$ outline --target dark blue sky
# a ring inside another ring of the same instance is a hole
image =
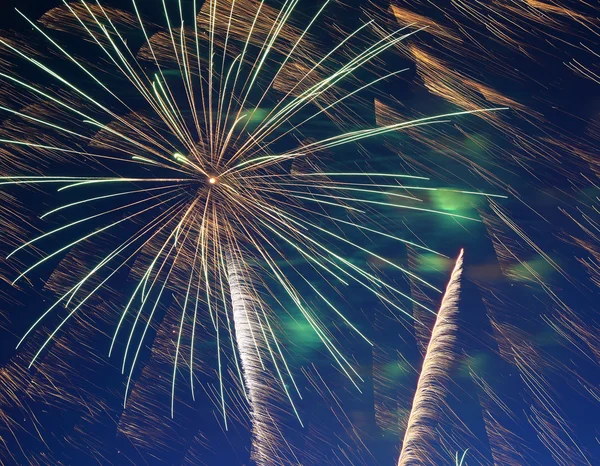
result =
[[[580,2],[528,3],[414,2],[374,0],[330,5],[327,18],[313,34],[323,53],[364,22],[374,18],[378,26],[350,41],[340,60],[378,39],[380,31],[407,25],[428,26],[359,71],[339,88],[348,93],[365,81],[407,67],[407,72],[378,84],[347,106],[352,118],[342,122],[346,131],[420,117],[478,108],[509,107],[496,115],[453,118],[443,124],[390,134],[328,152],[323,158],[333,170],[405,173],[430,177],[430,186],[449,188],[423,194],[424,206],[450,214],[472,217],[474,221],[378,206],[368,213],[388,233],[429,247],[446,256],[429,254],[382,237],[341,229],[345,237],[401,265],[443,290],[458,251],[465,248],[465,267],[456,345],[443,414],[432,428],[438,435],[427,464],[453,464],[453,453],[469,449],[466,464],[596,464],[600,463],[598,297],[600,259],[597,144],[600,137],[599,11]],[[173,344],[179,321],[177,290],[168,289],[157,309],[159,316],[142,348],[126,408],[122,407],[126,381],[119,357],[108,358],[108,347],[121,310],[136,284],[123,272],[59,333],[31,370],[26,366],[59,320],[53,316],[16,351],[15,344],[52,302],[56,292],[110,242],[126,237],[134,226],[125,226],[101,242],[41,269],[15,288],[9,284],[36,257],[76,238],[84,229],[67,233],[21,259],[0,264],[0,462],[7,464],[185,464],[234,465],[253,464],[249,405],[242,395],[233,364],[227,365],[228,431],[220,417],[214,330],[204,324],[196,343],[202,364],[196,370],[196,397],[191,397],[187,367],[181,369],[173,419],[170,415]],[[270,399],[285,446],[286,464],[395,465],[434,316],[406,300],[400,302],[422,325],[402,315],[356,285],[328,295],[375,345],[371,347],[313,300],[316,311],[363,381],[353,386],[296,310],[284,293],[267,299],[279,321],[277,329],[303,398],[296,403],[305,427],[296,420],[278,385]],[[19,243],[79,215],[90,215],[86,208],[45,224],[38,217],[52,208],[80,198],[43,188],[29,189],[11,186],[2,191],[0,253],[3,258]],[[48,46],[12,8],[17,7],[34,21],[60,1],[5,0],[0,7],[0,34],[28,55],[30,46],[48,63],[87,91],[92,84]],[[437,310],[442,296],[384,263],[346,245],[338,248],[350,262],[382,276],[422,304]],[[67,32],[50,30],[52,36],[95,67],[113,91],[134,107],[142,104],[122,77],[99,58],[98,47]],[[38,173],[80,175],[87,165],[18,157],[13,146],[0,144],[0,172],[5,175]],[[47,76],[3,52],[0,57],[1,72],[62,92]],[[317,290],[330,294],[330,286],[290,250],[281,268],[292,277],[296,266]],[[44,136],[2,114],[0,139]],[[307,140],[333,135],[337,129],[324,117],[292,135]],[[154,33],[165,27],[161,1],[145,1],[141,8]],[[3,80],[2,105],[15,110],[31,102]],[[316,12],[316,3],[300,0],[293,17],[300,24]],[[133,27],[126,38],[131,47],[140,47],[144,37]],[[132,12],[131,2],[112,0],[101,4]],[[288,151],[295,140],[283,138],[275,150]],[[498,194],[497,199],[468,194],[464,191]],[[306,285],[297,284],[304,297],[314,292]],[[118,341],[116,353],[124,352],[124,342]]]

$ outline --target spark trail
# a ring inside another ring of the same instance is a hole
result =
[[[443,408],[446,404],[444,400],[449,380],[449,370],[456,358],[455,349],[459,298],[461,290],[461,281],[463,270],[463,253],[462,249],[457,259],[444,295],[431,335],[419,377],[398,463],[398,466],[433,464],[431,455],[436,449],[431,447],[436,438],[435,427],[443,412]]]
[[[226,264],[237,350],[239,355],[251,411],[253,431],[253,459],[258,465],[282,464],[287,455],[293,453],[289,448],[284,451],[286,444],[277,425],[273,411],[277,411],[278,389],[273,386],[275,381],[270,373],[265,370],[265,356],[269,354],[273,355],[269,336],[264,332],[265,327],[270,328],[268,316],[257,292],[252,283],[252,279],[242,258],[230,252],[227,256]],[[280,369],[276,366],[276,372]]]

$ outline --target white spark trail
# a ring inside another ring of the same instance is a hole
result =
[[[266,377],[267,372],[260,356],[260,351],[269,351],[269,344],[264,329],[266,323],[261,320],[264,308],[252,282],[251,274],[241,258],[229,252],[226,256],[226,262],[236,343],[247,393],[247,397],[250,404],[253,432],[253,451],[252,456],[257,465],[281,464],[284,459],[294,452],[285,452],[280,448],[287,444],[282,437],[275,418],[270,408],[274,406],[273,402],[279,394],[273,377]]]
[[[456,333],[458,325],[459,300],[461,291],[461,281],[463,270],[463,250],[461,250],[456,262],[439,309],[418,381],[398,463],[399,466],[435,464],[431,461],[432,443],[436,439],[435,428],[446,405],[445,398],[450,377],[449,370],[455,360],[455,353]]]

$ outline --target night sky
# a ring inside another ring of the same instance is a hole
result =
[[[333,286],[288,245],[278,265],[290,277],[308,277],[295,283],[359,378],[354,386],[286,293],[265,294],[264,303],[273,311],[277,335],[303,399],[295,399],[302,427],[269,366],[273,389],[268,400],[282,457],[266,464],[339,465],[396,465],[435,315],[423,308],[438,309],[443,295],[422,283],[417,276],[443,291],[460,250],[464,249],[465,261],[452,361],[445,369],[449,378],[436,422],[427,427],[435,438],[421,464],[455,465],[455,455],[467,451],[465,465],[600,465],[600,320],[597,315],[600,281],[600,156],[600,10],[590,1],[508,1],[347,0],[330,4],[309,37],[314,44],[305,60],[317,60],[368,20],[374,22],[335,53],[342,64],[396,28],[423,29],[378,56],[336,87],[338,99],[367,83],[396,70],[407,69],[346,100],[342,111],[323,114],[302,128],[281,127],[291,132],[271,147],[277,153],[337,134],[435,115],[486,108],[508,108],[497,112],[446,118],[441,123],[392,132],[320,153],[317,167],[340,172],[402,173],[430,179],[410,181],[417,188],[394,191],[419,195],[423,207],[443,214],[396,208],[391,205],[367,205],[365,218],[388,236],[337,225],[336,233],[377,255],[341,242],[336,249],[349,263],[378,276],[414,300],[393,298],[406,314],[353,283]],[[53,258],[13,286],[12,281],[35,261],[103,225],[77,226],[35,245],[23,254],[4,259],[15,248],[38,235],[115,205],[80,206],[45,220],[41,214],[81,199],[77,193],[44,185],[0,187],[0,464],[13,465],[254,465],[251,408],[230,356],[224,367],[227,404],[227,430],[221,414],[215,330],[206,321],[198,325],[194,400],[187,365],[181,365],[171,418],[171,377],[184,285],[174,279],[156,307],[158,313],[144,341],[123,409],[127,378],[120,370],[126,339],[118,339],[112,357],[107,356],[116,324],[141,275],[134,266],[120,271],[57,334],[30,369],[28,365],[45,340],[68,313],[60,306],[15,349],[18,341],[89,263],[128,238],[140,225],[125,223],[110,234]],[[0,44],[0,176],[139,176],[134,168],[108,160],[92,167],[87,156],[69,158],[40,149],[6,143],[18,139],[87,151],[97,130],[78,118],[60,116],[51,122],[90,136],[84,143],[8,114],[41,101],[6,77],[12,75],[77,105],[69,89]],[[42,15],[63,2],[47,0],[1,1],[0,39],[42,62],[122,115],[97,85],[29,25],[15,7],[71,52],[131,108],[152,114],[146,103],[93,42]],[[150,35],[166,29],[162,0],[138,1]],[[289,22],[304,27],[322,4],[300,0]],[[313,295],[324,293],[373,344],[369,345]],[[119,22],[128,46],[137,51],[146,42],[139,28]],[[134,12],[131,0],[101,1],[108,11]],[[272,92],[259,107],[256,116],[276,105],[283,94]],[[78,108],[108,122],[112,121],[88,103]],[[289,172],[315,169],[296,161],[283,166]],[[89,197],[109,194],[103,186],[86,189]],[[169,0],[170,18],[178,18],[178,1]],[[236,346],[221,334],[225,351],[232,355]],[[175,66],[166,64],[164,74],[178,76]],[[181,1],[190,18],[194,1]],[[266,265],[254,256],[249,264],[258,269]],[[42,118],[58,110],[50,107],[37,115]],[[395,235],[415,244],[398,243],[389,237]],[[144,61],[144,70],[154,73],[152,62]],[[89,152],[115,153],[105,146]],[[374,184],[388,181],[376,176],[367,179]],[[267,60],[265,74],[277,64]],[[157,176],[146,166],[145,176]]]

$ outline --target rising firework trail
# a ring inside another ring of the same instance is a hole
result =
[[[461,290],[461,281],[463,270],[463,253],[462,249],[457,259],[444,295],[431,335],[420,373],[402,445],[398,466],[431,464],[436,461],[430,455],[436,449],[432,447],[436,439],[436,425],[443,413],[443,408],[446,404],[444,400],[450,379],[449,371],[456,360],[456,344],[458,320],[459,302]],[[456,462],[461,465],[463,460],[459,462],[457,453]]]
[[[272,380],[265,376],[265,363],[261,358],[261,353],[270,353],[273,357],[273,350],[269,341],[269,337],[264,331],[265,326],[264,321],[268,325],[269,320],[264,306],[255,288],[252,284],[252,274],[247,271],[242,257],[230,251],[226,257],[229,287],[231,298],[235,338],[240,356],[243,374],[250,404],[253,429],[253,458],[257,464],[281,464],[286,456],[278,451],[285,443],[271,413],[272,409],[270,405],[274,397]],[[276,367],[278,374],[280,369]]]

